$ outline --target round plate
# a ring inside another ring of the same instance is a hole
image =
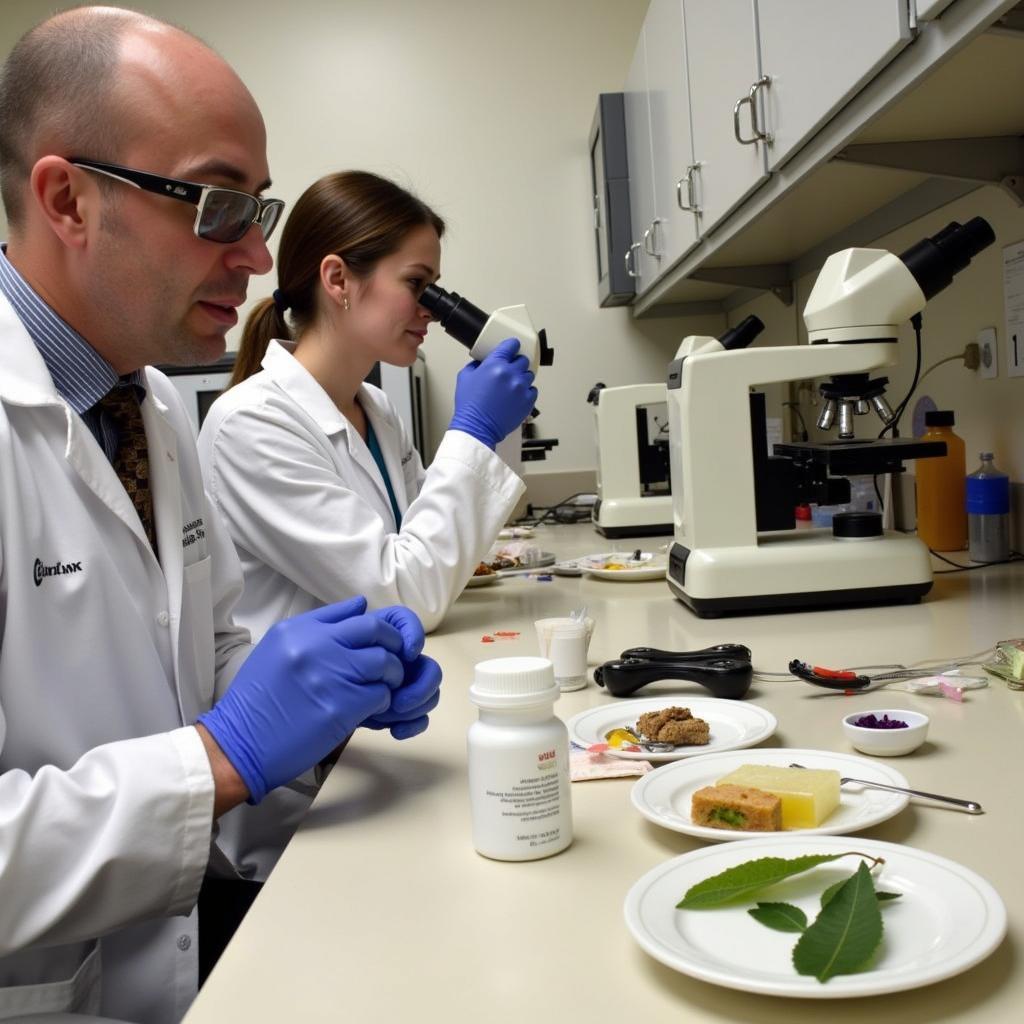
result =
[[[496,572],[495,573],[478,576],[473,576],[466,582],[465,587],[470,588],[486,586],[497,583],[501,578],[500,573]]]
[[[778,722],[770,712],[751,702],[677,695],[673,697],[625,699],[591,708],[572,717],[567,723],[570,739],[583,748],[606,741],[605,734],[616,727],[634,727],[640,714],[672,707],[688,707],[694,716],[708,722],[710,729],[710,743],[700,746],[682,746],[668,752],[628,751],[610,748],[605,753],[619,758],[653,761],[674,761],[710,753],[750,747],[773,735]]]
[[[644,875],[628,892],[624,907],[627,926],[639,945],[656,960],[689,976],[729,988],[769,995],[813,999],[830,999],[869,996],[915,988],[955,976],[980,962],[998,946],[1006,932],[1007,918],[1004,904],[989,882],[955,862],[910,847],[858,838],[856,851],[886,859],[877,879],[882,888],[903,894],[882,910],[885,927],[883,943],[872,966],[861,973],[835,976],[826,983],[796,973],[790,958],[797,936],[770,930],[746,914],[755,902],[773,899],[771,888],[724,908],[701,911],[681,911],[674,906],[692,885],[747,860],[768,856],[792,858],[804,855],[837,853],[850,850],[848,838],[798,834],[767,840],[752,840],[701,848],[668,861]],[[820,894],[829,883],[849,874],[854,860],[845,858],[785,882],[784,899],[801,907],[811,920],[817,915]]]
[[[665,578],[667,571],[667,559],[663,556],[641,551],[639,558],[634,559],[631,552],[615,552],[590,555],[578,559],[578,566],[586,574],[595,578],[625,582],[632,582]],[[602,566],[609,561],[620,562],[628,567],[621,569],[607,569]]]
[[[723,776],[745,764],[752,763],[783,767],[797,762],[807,768],[832,769],[843,775],[904,787],[909,785],[905,777],[893,768],[866,758],[817,750],[773,748],[752,752],[740,751],[715,754],[666,767],[643,777],[633,788],[631,796],[634,807],[647,819],[672,830],[710,841],[732,841],[756,838],[772,839],[781,836],[779,831],[756,832],[719,829],[693,824],[690,814],[692,795],[700,788],[713,785]],[[804,836],[845,834],[861,830],[886,820],[903,810],[909,801],[909,795],[872,789],[849,783],[841,787],[840,805],[820,827],[797,830]]]

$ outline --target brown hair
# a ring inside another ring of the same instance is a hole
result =
[[[360,278],[370,275],[379,261],[397,250],[411,229],[430,224],[441,238],[445,223],[428,205],[390,180],[365,171],[345,171],[324,176],[306,190],[294,206],[283,229],[277,259],[278,288],[275,294],[280,302],[265,298],[252,310],[246,322],[229,388],[258,372],[271,338],[295,339],[311,326],[316,316],[320,266],[324,256],[333,253],[344,260],[349,270]],[[291,329],[280,307],[288,306]]]

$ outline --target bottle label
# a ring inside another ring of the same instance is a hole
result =
[[[487,855],[517,859],[540,857],[557,852],[572,841],[567,751],[556,745],[522,752],[516,759],[518,766],[509,763],[508,752],[495,756],[478,750],[470,765],[470,790],[476,793],[473,803],[474,831],[478,849]]]

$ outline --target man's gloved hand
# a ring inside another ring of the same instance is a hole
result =
[[[406,630],[406,636],[382,615],[365,615],[366,600],[358,597],[290,618],[272,627],[247,658],[224,696],[198,719],[212,735],[249,789],[249,803],[257,803],[272,789],[293,779],[326,756],[369,717],[384,713],[391,707],[392,695],[406,680],[406,667],[401,658],[410,640],[415,648],[415,632],[410,619],[392,615]]]
[[[429,723],[427,715],[438,705],[440,694],[441,668],[432,658],[422,655],[406,668],[406,680],[401,687],[393,691],[390,709],[368,718],[363,722],[364,727],[375,729],[389,729],[393,737],[398,740],[408,739],[425,731]]]
[[[449,428],[467,433],[492,449],[513,430],[523,422],[535,405],[538,392],[533,385],[534,375],[525,356],[518,355],[519,341],[514,337],[501,342],[480,362],[472,361],[458,373],[454,402],[455,409]]]
[[[401,635],[403,646],[400,656],[405,670],[403,684],[393,691],[389,710],[363,721],[364,727],[375,729],[389,729],[396,740],[407,739],[424,732],[428,725],[427,714],[438,705],[441,668],[434,660],[421,654],[425,640],[423,628],[419,618],[409,609],[403,606],[391,606],[368,613],[395,627]]]

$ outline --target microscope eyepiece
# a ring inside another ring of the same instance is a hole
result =
[[[435,284],[428,284],[419,298],[419,303],[433,315],[447,333],[468,348],[472,348],[488,320],[488,315],[456,292],[449,292]]]
[[[920,241],[903,253],[899,257],[911,272],[927,299],[931,298],[950,284],[954,275],[968,266],[972,258],[995,241],[995,235],[989,223],[981,217],[975,217],[963,225],[953,221],[934,236]]]
[[[749,315],[737,325],[724,333],[718,340],[724,349],[729,350],[741,349],[747,347],[764,329],[764,324],[756,315]]]

